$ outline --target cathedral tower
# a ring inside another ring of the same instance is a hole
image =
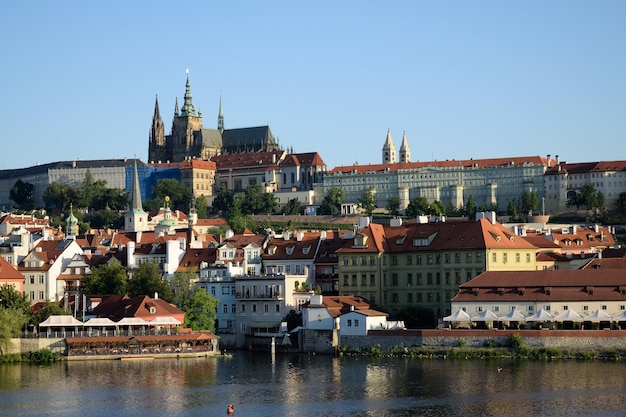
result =
[[[200,112],[196,113],[195,109],[193,105],[189,79],[187,71],[186,91],[184,98],[184,102],[179,114],[178,109],[178,102],[176,102],[175,114],[173,119],[171,139],[172,143],[172,162],[177,162],[182,161],[188,156],[199,155],[201,150],[201,136],[197,136],[193,133],[202,130],[202,116]]]
[[[400,151],[400,161],[398,161],[402,163],[406,163],[410,162],[410,151],[407,140],[405,131],[404,133],[403,131],[403,137],[401,146]]]
[[[385,143],[382,149],[382,164],[391,164],[396,163],[396,149],[391,137],[389,129],[388,131]]]
[[[158,95],[155,101],[155,108],[149,138],[149,150],[148,161],[155,162],[163,161],[164,162],[168,159],[167,154],[166,140],[164,126],[159,110],[158,99]]]

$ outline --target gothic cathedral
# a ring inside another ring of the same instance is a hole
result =
[[[164,124],[161,118],[157,96],[149,139],[149,150],[148,161],[153,162],[179,162],[189,158],[196,158],[207,160],[214,156],[225,154],[264,152],[280,150],[280,146],[273,136],[268,126],[233,129],[225,129],[221,98],[220,99],[217,129],[202,128],[202,113],[196,111],[192,102],[192,96],[190,88],[189,76],[187,74],[186,88],[183,105],[179,111],[178,102],[176,98],[171,134],[165,135]]]

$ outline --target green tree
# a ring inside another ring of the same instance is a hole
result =
[[[44,190],[43,198],[47,211],[64,212],[69,206],[69,204],[78,200],[78,194],[75,189],[66,184],[62,184],[55,182],[49,184],[45,191]]]
[[[113,263],[93,270],[91,275],[87,275],[83,280],[83,292],[92,295],[109,295],[113,294],[124,295],[127,293],[127,277],[125,268],[121,265],[117,263]]]
[[[471,194],[469,195],[467,203],[465,207],[465,211],[468,216],[473,216],[476,214],[476,210],[477,206],[474,196]]]
[[[343,202],[344,193],[343,190],[337,187],[331,187],[321,203],[320,210],[320,214],[325,215],[333,215],[341,213],[341,205]]]
[[[196,199],[195,200],[195,206],[198,219],[204,219],[208,218],[209,210],[208,202],[207,198],[203,195],[201,195]]]
[[[106,180],[95,180],[89,169],[87,169],[83,181],[77,191],[79,197],[75,204],[78,207],[88,209],[99,209],[105,207],[97,207],[98,203],[103,201],[106,190]]]
[[[33,199],[34,185],[28,182],[24,182],[20,179],[18,179],[11,189],[9,195],[10,199],[16,203],[20,209],[25,210],[33,210]]]
[[[517,219],[519,214],[518,211],[518,205],[515,200],[510,200],[508,204],[507,212],[513,219]]]
[[[605,201],[603,193],[600,191],[596,191],[595,186],[591,183],[585,183],[578,192],[573,192],[568,199],[567,204],[566,202],[567,207],[575,207],[579,210],[582,205],[585,209],[589,210],[603,207]]]
[[[194,294],[194,288],[193,286],[198,277],[197,273],[190,271],[186,271],[184,272],[176,272],[170,281],[170,285],[173,295],[173,303],[180,307],[184,305],[191,300]]]
[[[435,200],[434,202],[430,204],[429,209],[429,214],[440,216],[446,213],[446,209],[443,203],[444,202],[438,201],[440,200]]]
[[[234,195],[222,184],[215,197],[212,203],[212,208],[215,213],[221,213],[225,216],[229,213],[234,203]]]
[[[399,215],[400,207],[401,200],[399,196],[393,196],[388,199],[386,208],[389,213],[393,216],[397,216]]]
[[[372,212],[376,207],[375,194],[370,190],[362,193],[359,199],[357,199],[357,206],[363,209],[368,216],[371,216]]]
[[[297,198],[293,198],[288,201],[286,205],[282,208],[281,213],[287,215],[295,215],[302,214],[302,205],[298,199]]]
[[[173,298],[172,291],[169,284],[161,274],[159,266],[156,262],[145,262],[140,264],[138,268],[134,272],[131,279],[128,282],[127,290],[130,297],[134,297],[142,295],[153,297],[155,293],[162,299],[168,302],[172,302]]]
[[[524,191],[521,198],[521,211],[526,214],[530,215],[537,210],[539,200],[536,191],[528,192],[530,191]]]
[[[416,197],[410,201],[406,209],[406,216],[411,217],[415,217],[419,215],[424,215],[428,214],[429,210],[429,205],[427,199],[424,197]]]
[[[28,317],[26,313],[20,309],[8,308],[0,308],[0,354],[6,354],[11,344],[11,339],[18,336],[21,332],[24,326],[28,321]]]
[[[617,206],[617,210],[622,214],[626,215],[626,192],[621,192],[618,197],[616,205]]]
[[[241,211],[243,215],[252,214],[273,213],[276,209],[276,205],[277,205],[275,197],[272,193],[265,193],[261,185],[256,185],[248,186],[241,200]]]
[[[185,311],[185,327],[195,330],[210,330],[215,333],[215,322],[217,315],[216,311],[219,301],[217,300],[204,289],[197,287],[194,291],[192,297],[182,306],[182,310]]]
[[[164,201],[165,196],[170,196],[170,206],[172,210],[179,210],[187,212],[191,204],[193,194],[191,190],[176,179],[160,179],[156,185],[156,193],[157,199]]]
[[[303,324],[302,313],[300,312],[296,312],[296,310],[290,310],[290,312],[284,317],[282,321],[286,322],[288,331],[290,331]]]
[[[124,222],[124,217],[123,213],[122,213],[108,209],[100,210],[89,213],[84,216],[84,220],[89,224],[91,228],[98,229],[104,229],[108,227],[115,229],[123,228]]]
[[[23,294],[18,291],[11,285],[5,284],[0,286],[0,309],[14,309],[22,312],[26,314],[29,312],[30,306],[30,302],[27,295]]]

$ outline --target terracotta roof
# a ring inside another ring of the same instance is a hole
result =
[[[297,259],[301,260],[308,259],[314,260],[316,253],[320,236],[320,232],[305,232],[299,242],[295,236],[287,240],[280,238],[273,238],[267,242],[265,253],[261,256],[264,260],[291,259]]]
[[[530,156],[526,157],[495,158],[485,159],[455,160],[420,162],[395,163],[391,164],[374,164],[346,166],[339,166],[334,168],[327,173],[331,175],[340,173],[342,174],[374,172],[384,172],[382,171],[395,172],[401,170],[410,170],[428,167],[438,167],[442,168],[461,167],[465,169],[480,169],[489,167],[515,165],[531,164],[548,166],[547,159],[537,156]]]
[[[155,167],[164,168],[170,168],[177,167],[182,170],[187,169],[195,169],[216,170],[216,165],[214,161],[208,161],[195,158],[187,159],[183,161],[179,162],[161,163],[154,163],[148,164]]]
[[[618,301],[622,300],[626,302],[626,269],[584,269],[580,270],[550,270],[528,271],[491,271],[485,272],[468,282],[461,285],[458,294],[450,301],[457,302],[510,302],[533,301]]]
[[[209,264],[214,264],[217,259],[217,248],[213,247],[208,248],[196,249],[188,249],[185,253],[179,264],[177,271],[189,271],[193,269],[199,272],[201,263],[205,262]]]
[[[2,257],[0,257],[0,283],[6,283],[14,281],[23,281],[25,277],[11,264]]]
[[[232,169],[233,171],[244,170],[249,170],[251,167],[258,168],[277,167],[286,154],[284,151],[279,150],[277,151],[234,154],[230,154],[215,156],[210,159],[215,162],[218,171],[220,171]]]

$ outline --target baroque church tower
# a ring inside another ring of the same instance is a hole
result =
[[[396,149],[391,137],[389,129],[388,131],[385,143],[382,149],[382,164],[392,164],[397,162],[396,157]]]
[[[131,202],[131,208],[129,212],[125,213],[125,232],[139,232],[148,230],[148,214],[143,210],[140,189],[137,166],[137,160],[135,157],[134,166],[134,175]]]
[[[403,136],[402,143],[400,149],[400,161],[398,161],[402,163],[406,163],[410,162],[410,151],[407,140],[405,131],[404,133],[403,131]]]

